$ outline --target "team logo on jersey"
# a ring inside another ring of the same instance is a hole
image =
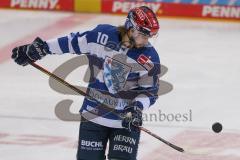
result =
[[[111,93],[116,93],[124,88],[125,83],[128,75],[131,69],[132,68],[119,61],[111,58],[110,57],[106,57],[104,64],[104,80],[106,85]]]
[[[142,54],[138,57],[137,62],[143,66],[143,67],[149,71],[154,67],[154,65],[152,61],[149,59],[151,58],[146,56]]]

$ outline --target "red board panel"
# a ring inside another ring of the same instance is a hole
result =
[[[73,11],[74,5],[74,0],[1,0],[0,3],[0,7],[3,8],[8,8],[21,9],[25,9],[48,10],[58,10],[69,11]]]
[[[159,16],[164,16],[185,17],[192,17],[209,18],[230,19],[240,19],[240,7],[234,6],[221,6],[211,5],[189,4],[173,3],[149,2],[138,2],[134,1],[112,0],[102,0],[102,8],[101,8],[103,13],[110,13],[125,14],[132,8],[144,5],[149,7]]]

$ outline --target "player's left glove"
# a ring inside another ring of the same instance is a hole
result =
[[[138,106],[126,106],[124,109],[123,119],[122,122],[122,126],[129,131],[139,131],[139,126],[142,126],[142,108],[141,108]]]
[[[12,59],[18,64],[24,66],[32,62],[34,62],[41,59],[48,54],[51,54],[51,52],[50,52],[47,44],[43,40],[38,37],[30,44],[24,45],[23,46],[15,47],[12,51]]]

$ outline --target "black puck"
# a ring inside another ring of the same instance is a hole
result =
[[[223,128],[221,123],[217,122],[212,125],[212,130],[216,133],[220,133],[222,131],[222,127]]]

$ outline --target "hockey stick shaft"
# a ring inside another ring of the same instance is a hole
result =
[[[169,142],[157,135],[153,133],[147,129],[143,127],[139,127],[140,129],[141,130],[150,135],[164,143],[174,149],[180,152],[185,152],[185,150],[184,149]]]
[[[79,94],[89,98],[93,99],[92,97],[85,92],[77,88],[64,80],[56,75],[50,72],[44,68],[39,65],[35,63],[30,63],[30,65],[44,73],[53,78],[64,85],[68,87]],[[139,129],[150,135],[164,143],[174,149],[180,152],[184,152],[184,149],[173,144],[165,140],[159,136],[153,133],[147,129],[143,127],[139,127]],[[103,103],[102,105],[105,109],[107,108],[111,110],[114,114],[117,114],[113,112],[113,109],[110,109],[107,105],[106,107]]]
[[[68,87],[77,93],[81,95],[89,97],[86,93],[72,85],[61,78],[50,72],[44,68],[39,65],[35,63],[30,63],[30,65],[31,65],[37,69],[51,77],[59,82],[64,85]]]

